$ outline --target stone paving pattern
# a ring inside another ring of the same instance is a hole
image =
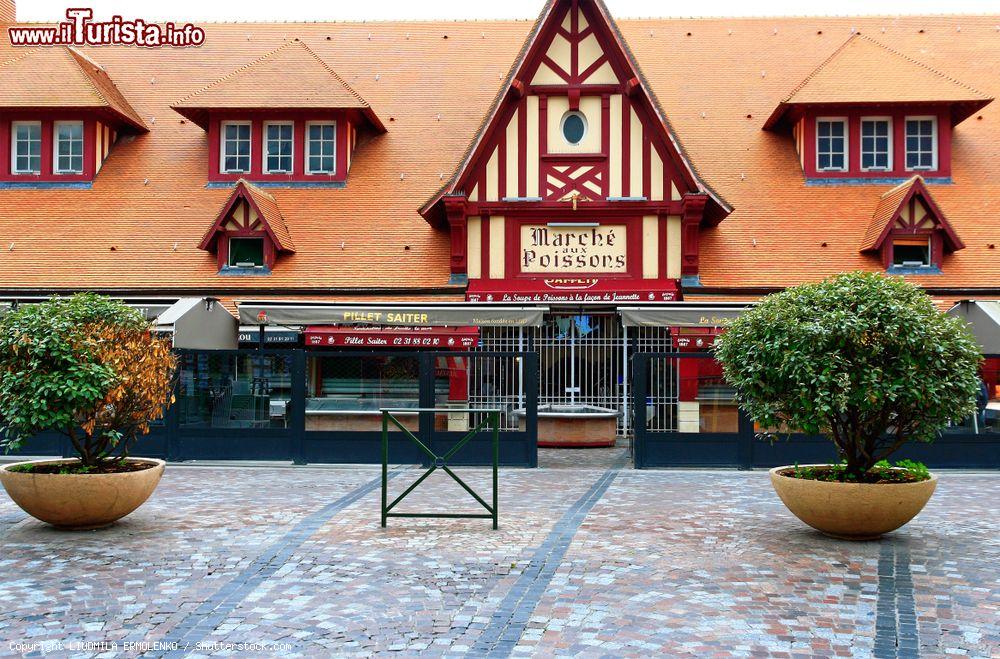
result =
[[[146,656],[216,654],[246,656],[400,655],[585,656],[1000,656],[1000,474],[945,472],[929,507],[911,524],[880,542],[852,543],[826,538],[804,526],[782,507],[763,472],[635,471],[622,467],[626,450],[545,452],[538,470],[501,470],[501,529],[493,532],[487,520],[390,520],[387,530],[379,527],[378,468],[169,467],[157,492],[143,508],[108,530],[62,533],[29,518],[4,496],[0,500],[0,656],[39,655],[42,642],[59,655],[94,656],[98,651],[70,651],[74,643],[118,642],[116,657],[127,642],[177,642],[177,653],[154,647]],[[405,510],[475,511],[475,502],[439,472],[400,505]],[[490,472],[468,468],[459,472],[480,493],[489,493]],[[400,467],[390,483],[390,492],[400,492],[422,471]],[[256,643],[250,650],[227,644]]]

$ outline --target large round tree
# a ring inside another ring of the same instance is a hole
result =
[[[838,275],[820,283],[802,285],[771,296],[730,324],[714,348],[729,383],[736,388],[738,401],[760,427],[828,436],[835,444],[849,478],[858,479],[908,441],[932,442],[948,421],[958,421],[974,413],[981,360],[980,349],[962,320],[942,314],[921,289],[899,278],[870,273],[855,273]]]
[[[71,297],[53,298],[38,304],[25,304],[0,318],[0,441],[7,450],[15,449],[32,436],[52,429],[67,435],[86,470],[100,470],[110,463],[127,456],[133,441],[149,431],[150,423],[161,418],[172,399],[173,376],[177,365],[168,341],[154,336],[142,314],[119,301],[91,294],[79,294]]]

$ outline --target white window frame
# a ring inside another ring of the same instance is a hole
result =
[[[589,123],[585,114],[578,110],[570,110],[565,113],[560,121],[560,135],[565,143],[572,147],[579,147],[586,139],[589,132]],[[565,135],[565,128],[569,119],[575,116],[581,119],[583,126],[583,133],[579,141],[575,142],[571,142]]]
[[[41,149],[43,140],[42,135],[42,128],[41,121],[15,121],[11,123],[10,144],[10,159],[11,173],[14,175],[40,175],[42,166]],[[37,126],[39,131],[39,168],[37,171],[33,170],[19,170],[17,167],[17,128],[20,126]]]
[[[80,175],[84,174],[86,153],[85,145],[84,122],[80,120],[72,120],[68,121],[57,121],[53,123],[52,140],[53,159],[52,161],[53,173],[57,175]],[[81,146],[81,165],[79,170],[67,169],[69,170],[59,168],[59,146],[60,142],[59,137],[59,128],[66,125],[76,125],[80,126],[81,134],[80,140]]]
[[[219,164],[219,169],[221,174],[249,174],[253,169],[253,132],[252,121],[223,121],[220,125]],[[246,170],[227,170],[226,165],[226,127],[236,125],[248,126],[250,129],[249,142],[250,144],[248,166]]]
[[[267,121],[263,123],[262,135],[263,143],[263,172],[266,174],[294,174],[295,166],[295,123],[292,121]],[[290,140],[291,144],[290,167],[288,170],[273,170],[268,167],[268,160],[270,155],[268,151],[269,147],[268,128],[271,126],[287,126],[291,127],[291,135]]]
[[[338,124],[336,120],[330,121],[311,121],[306,123],[305,128],[304,142],[305,146],[305,171],[307,175],[318,176],[334,176],[337,174],[338,154]],[[310,128],[315,125],[326,126],[332,126],[334,134],[333,145],[333,169],[329,172],[312,170],[311,165],[311,159],[312,153],[311,149]]]
[[[904,138],[904,163],[906,171],[935,171],[939,169],[939,140],[938,117],[934,115],[919,115],[915,116],[905,116],[903,130]],[[932,124],[932,165],[929,167],[909,167],[908,163],[909,157],[907,125],[908,121],[927,121],[928,119]]]
[[[859,164],[861,171],[870,172],[891,172],[893,169],[894,139],[893,120],[891,116],[862,116],[859,122]],[[864,160],[865,153],[864,146],[864,123],[867,121],[872,122],[877,121],[887,123],[888,127],[887,136],[887,166],[883,168],[881,167],[864,167]]]
[[[848,172],[850,164],[850,125],[847,117],[816,117],[814,126],[815,138],[815,166],[817,172]],[[843,153],[844,159],[844,166],[839,168],[830,167],[822,168],[819,165],[820,152],[819,147],[820,134],[819,133],[819,125],[821,122],[842,123],[844,127],[844,149]]]

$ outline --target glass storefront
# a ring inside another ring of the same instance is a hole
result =
[[[723,378],[721,365],[713,358],[655,358],[650,361],[646,416],[646,430],[654,432],[672,432],[695,434],[737,433],[739,429],[739,412],[734,390]]]
[[[246,354],[222,354],[203,352],[180,355],[177,406],[181,428],[200,428],[261,429],[286,428],[288,424],[288,408],[291,397],[291,368],[290,357],[285,356]]]
[[[420,362],[416,356],[358,356],[329,354],[331,355],[311,355],[307,362],[306,431],[338,431],[369,432],[382,431],[381,408],[419,408]],[[408,428],[416,429],[418,424],[417,414],[403,412],[396,415]]]
[[[945,433],[956,434],[985,434],[1000,433],[1000,358],[992,357],[986,359],[981,370],[980,389],[977,395],[977,413],[959,422],[952,423],[945,429]]]

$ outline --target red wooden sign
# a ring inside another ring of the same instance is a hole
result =
[[[385,327],[309,326],[304,333],[306,346],[389,349],[419,349],[423,348],[438,349],[467,350],[476,347],[479,337],[479,329],[475,327]]]
[[[467,291],[467,300],[471,302],[504,302],[508,303],[549,302],[632,303],[676,301],[679,297],[676,282],[672,280],[630,280],[618,278],[586,277],[562,277],[555,276],[529,279],[499,280],[472,280]]]

